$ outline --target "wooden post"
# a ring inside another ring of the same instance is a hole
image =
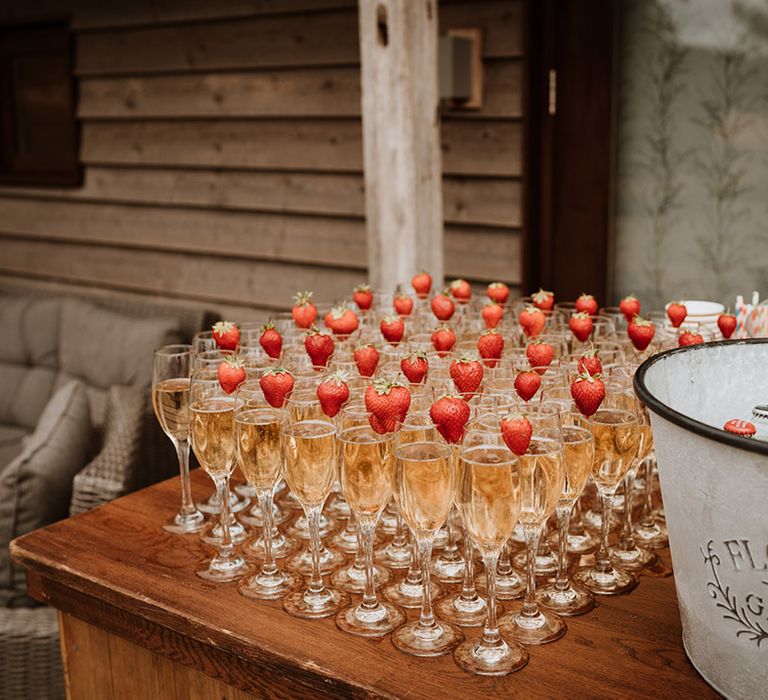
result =
[[[436,0],[359,0],[364,156],[366,199],[368,275],[374,288],[390,291],[399,283],[408,283],[415,273],[425,269],[433,275],[433,288],[441,288],[443,281],[443,241],[438,68],[437,64],[438,22]]]

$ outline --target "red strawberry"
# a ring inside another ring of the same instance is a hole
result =
[[[682,331],[678,338],[678,343],[679,347],[684,347],[692,345],[704,343],[704,339],[702,335],[686,330]]]
[[[450,291],[454,298],[460,303],[467,303],[471,297],[472,293],[470,284],[465,279],[455,279],[450,284]]]
[[[344,379],[346,378],[340,373],[334,373],[323,380],[317,387],[317,396],[320,402],[322,411],[328,416],[332,418],[337,415],[340,410],[349,398],[350,393],[349,388]]]
[[[314,292],[308,291],[297,293],[294,298],[294,305],[292,308],[292,317],[297,327],[305,329],[311,327],[317,318],[318,312],[316,306],[310,301]]]
[[[667,308],[667,315],[672,323],[673,327],[677,328],[681,326],[687,315],[687,309],[685,305],[680,302],[671,302]]]
[[[541,289],[540,287],[539,291],[532,295],[532,302],[535,307],[543,311],[552,310],[555,302],[553,292]]]
[[[449,320],[453,315],[455,311],[455,305],[453,301],[446,293],[442,293],[433,297],[431,301],[431,307],[434,314],[438,320],[445,321]]]
[[[393,300],[393,308],[396,313],[401,316],[409,316],[413,310],[414,302],[413,298],[408,295],[397,293]]]
[[[478,338],[477,345],[478,351],[486,366],[493,368],[497,365],[503,351],[504,345],[504,339],[495,329],[483,331]]]
[[[541,378],[539,374],[531,369],[520,371],[514,380],[514,386],[517,393],[526,403],[534,396],[541,386]]]
[[[487,290],[487,296],[493,301],[499,304],[507,303],[510,293],[509,287],[505,283],[499,282],[495,282],[488,285]]]
[[[305,348],[314,366],[326,367],[329,358],[333,355],[335,348],[335,344],[333,339],[330,335],[322,333],[314,326],[306,334],[304,342]]]
[[[452,362],[449,369],[450,375],[458,391],[463,395],[465,399],[470,395],[476,392],[483,380],[484,372],[482,364],[470,356],[464,356]]]
[[[496,328],[502,319],[504,312],[503,308],[497,302],[493,301],[484,305],[481,314],[486,328]]]
[[[294,379],[289,371],[281,367],[267,368],[263,373],[259,381],[264,397],[270,405],[276,408],[282,408],[286,397],[290,395],[294,387]]]
[[[246,372],[242,362],[238,356],[234,355],[230,355],[225,357],[218,367],[217,373],[220,386],[227,395],[232,394],[246,379]]]
[[[367,388],[365,395],[365,404],[368,411],[372,414],[370,424],[376,432],[383,433],[394,432],[397,422],[403,422],[410,406],[411,398],[410,391],[396,380],[378,379]]]
[[[524,455],[527,451],[531,441],[533,430],[532,424],[524,414],[514,413],[510,413],[500,420],[500,425],[501,433],[504,441],[508,448],[515,454],[519,456]]]
[[[360,285],[355,288],[353,292],[353,300],[357,305],[360,310],[366,310],[370,309],[373,303],[373,294],[369,285]]]
[[[585,342],[591,335],[593,327],[593,321],[590,315],[584,312],[577,312],[572,314],[568,324],[575,337],[581,342]]]
[[[326,316],[325,319],[325,325],[332,330],[333,334],[342,337],[347,337],[357,329],[359,324],[356,314],[352,310],[344,306],[333,308]]]
[[[577,312],[582,312],[588,315],[593,316],[598,313],[598,305],[593,295],[584,293],[582,293],[575,302],[575,307]]]
[[[228,350],[236,350],[238,346],[240,338],[240,333],[238,328],[233,322],[227,321],[219,321],[212,326],[212,335],[218,348]]]
[[[422,272],[415,275],[412,279],[411,283],[414,290],[419,298],[425,299],[428,297],[432,284],[432,277],[426,272]]]
[[[371,377],[375,373],[379,359],[379,353],[377,349],[374,345],[368,344],[357,347],[354,352],[354,360],[357,366],[360,375],[364,377]]]
[[[640,314],[641,306],[640,301],[633,295],[628,295],[621,300],[618,307],[625,317],[629,324],[635,316]]]
[[[593,376],[602,372],[602,364],[596,349],[592,348],[582,354],[578,361],[577,368],[579,373],[583,373],[585,372]]]
[[[275,327],[273,323],[269,322],[262,327],[259,341],[261,346],[270,358],[279,358],[282,347],[282,337]]]
[[[428,360],[426,354],[422,352],[416,352],[407,357],[402,359],[400,364],[401,370],[411,384],[418,384],[422,382],[427,375],[429,367]]]
[[[646,349],[653,339],[655,332],[655,325],[650,321],[639,316],[635,316],[628,326],[627,332],[630,339],[637,350],[642,352]]]
[[[724,339],[729,339],[732,335],[737,325],[737,319],[735,315],[728,313],[719,315],[717,322],[718,327]]]
[[[531,366],[537,368],[537,372],[543,375],[546,371],[544,368],[548,367],[552,362],[554,358],[554,347],[546,342],[535,340],[526,345],[526,356]]]
[[[430,408],[430,416],[438,431],[448,443],[455,444],[462,441],[466,424],[470,416],[470,408],[466,401],[459,397],[453,396],[443,396],[433,403]]]
[[[543,311],[534,306],[528,305],[519,315],[519,322],[524,331],[526,336],[534,338],[538,336],[544,327],[546,322],[546,317]]]
[[[405,327],[403,320],[398,316],[387,316],[380,323],[380,329],[384,339],[392,345],[397,346],[404,336]]]
[[[437,329],[432,333],[431,340],[434,348],[440,357],[445,357],[446,354],[452,350],[456,342],[456,337],[454,331],[448,327],[442,327]]]
[[[573,381],[571,385],[571,395],[579,411],[586,417],[592,416],[598,409],[605,397],[605,387],[600,374],[592,376],[585,372],[578,375]]]

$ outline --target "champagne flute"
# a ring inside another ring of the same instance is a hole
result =
[[[519,519],[523,526],[527,554],[526,579],[526,594],[522,606],[505,614],[498,622],[502,630],[508,637],[525,644],[541,644],[554,641],[566,633],[566,623],[556,614],[539,606],[536,597],[535,559],[540,537],[548,519],[555,509],[563,488],[565,473],[565,463],[560,413],[557,407],[544,404],[534,404],[527,407],[527,418],[532,428],[532,437],[526,452],[520,456],[521,476],[521,509]]]
[[[488,598],[486,607],[487,619],[481,639],[462,643],[454,650],[454,660],[466,671],[482,675],[500,676],[521,669],[529,660],[528,652],[518,644],[505,641],[500,634],[496,614],[495,587],[495,571],[501,547],[510,536],[520,510],[520,461],[503,443],[498,434],[485,433],[484,443],[461,447],[459,467],[460,481],[457,490],[457,497],[467,531],[467,537],[471,537],[482,553],[486,574]]]
[[[402,626],[393,632],[392,639],[394,646],[402,652],[417,656],[438,656],[447,653],[464,640],[463,633],[459,629],[436,619],[433,613],[430,592],[430,567],[433,541],[436,533],[444,523],[453,502],[454,478],[450,447],[435,441],[420,441],[399,445],[396,450],[394,487],[398,493],[398,501],[404,517],[416,539],[422,572],[422,606],[419,620]]]
[[[189,470],[189,392],[191,365],[193,352],[191,345],[167,345],[155,350],[152,387],[152,402],[155,413],[162,430],[172,442],[175,447],[179,464],[181,492],[181,507],[171,522],[162,527],[167,531],[176,534],[186,534],[199,533],[204,527],[204,515],[195,507],[191,493]]]
[[[594,607],[594,598],[588,590],[571,582],[567,562],[568,535],[571,511],[583,490],[591,470],[594,453],[594,446],[591,431],[577,425],[564,425],[562,428],[566,468],[563,491],[557,504],[556,510],[559,536],[558,545],[558,569],[555,581],[542,588],[537,595],[540,604],[562,615],[574,616],[586,613]]]
[[[312,619],[332,616],[349,602],[348,594],[324,586],[321,570],[321,551],[322,545],[319,529],[322,508],[330,492],[336,470],[335,439],[335,426],[326,419],[316,418],[320,410],[318,400],[316,410],[307,410],[307,406],[290,406],[290,398],[286,403],[281,424],[281,439],[284,457],[285,480],[305,512],[309,525],[312,562],[312,573],[308,588],[304,591],[291,592],[283,600],[283,607],[286,612],[297,617]]]
[[[262,512],[264,558],[259,573],[242,579],[237,588],[243,596],[269,600],[278,599],[301,584],[301,578],[295,574],[283,571],[277,567],[273,551],[273,497],[274,489],[282,477],[283,467],[283,458],[280,440],[280,427],[281,413],[265,401],[258,381],[250,380],[241,385],[237,394],[240,405],[235,413],[235,434],[238,465],[247,482],[255,491]]]
[[[220,386],[217,373],[210,369],[202,369],[193,373],[190,384],[189,411],[192,448],[201,466],[212,479],[221,502],[220,515],[221,536],[218,545],[218,552],[210,561],[206,569],[197,571],[197,575],[204,579],[219,582],[233,581],[244,575],[247,570],[246,560],[235,550],[230,531],[229,479],[235,465],[236,453],[234,422],[234,414],[240,403],[239,399],[227,395]]]
[[[637,452],[639,441],[639,423],[636,410],[631,400],[631,389],[619,387],[609,384],[606,388],[607,396],[596,413],[588,419],[594,442],[594,457],[592,467],[592,477],[597,486],[602,506],[601,545],[595,556],[595,565],[581,568],[575,574],[576,579],[594,594],[605,595],[614,595],[631,591],[638,585],[637,579],[625,570],[612,566],[608,541],[613,500],[618,486],[631,466]]]
[[[338,612],[335,623],[343,631],[366,637],[380,637],[400,626],[406,619],[405,613],[390,603],[377,599],[374,577],[373,547],[377,522],[391,495],[391,463],[394,459],[392,435],[380,435],[369,426],[358,426],[340,430],[336,436],[341,453],[340,466],[340,478],[344,495],[357,522],[364,552],[365,570],[365,586],[361,604]]]

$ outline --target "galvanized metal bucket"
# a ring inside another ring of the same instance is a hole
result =
[[[664,352],[644,362],[635,376],[635,390],[650,412],[683,630],[683,644],[692,663],[710,685],[728,698],[768,698],[768,442],[733,435],[720,429],[732,418],[750,419],[753,406],[768,403],[768,339],[708,343]]]

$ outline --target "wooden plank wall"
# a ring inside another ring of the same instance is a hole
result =
[[[29,4],[2,0],[0,22],[70,15],[75,33],[85,185],[77,189],[0,188],[0,275],[201,302],[208,306],[263,311],[286,308],[294,291],[312,287],[324,301],[344,295],[366,276],[357,12],[355,0],[140,0],[109,4],[98,0],[45,0]],[[440,27],[481,27],[486,75],[484,108],[478,112],[445,111],[442,127],[446,276],[463,276],[479,284],[502,278],[516,286],[521,280],[521,0],[443,0],[440,5]]]

